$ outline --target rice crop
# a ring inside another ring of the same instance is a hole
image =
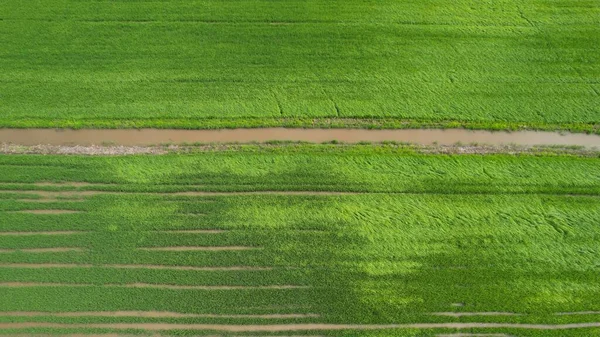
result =
[[[278,126],[351,127],[461,127],[492,129],[563,129],[597,133],[600,116],[600,4],[591,0],[478,1],[408,0],[301,0],[269,1],[263,0],[117,1],[4,1],[0,7],[0,127],[203,128]]]
[[[73,334],[273,336],[426,336],[462,334],[500,334],[526,336],[596,336],[600,325],[599,241],[600,237],[600,158],[568,155],[431,155],[397,151],[381,146],[330,147],[313,145],[256,150],[241,147],[234,150],[150,156],[111,156],[5,155],[0,158],[0,334]]]

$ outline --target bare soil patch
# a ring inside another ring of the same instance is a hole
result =
[[[20,145],[10,139],[6,139],[0,136],[0,140],[3,142],[0,146],[0,153],[7,154],[25,154],[70,155],[102,155],[106,156],[121,155],[136,155],[140,154],[159,155],[169,153],[167,149],[159,147],[125,146],[103,146],[63,145],[40,145],[26,146]],[[45,144],[43,142],[38,144]]]

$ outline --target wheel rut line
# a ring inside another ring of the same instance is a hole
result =
[[[579,312],[564,312],[556,313],[555,315],[559,316],[576,315],[600,315],[600,311],[583,311]]]
[[[46,328],[115,329],[140,329],[150,331],[181,330],[208,330],[230,332],[276,332],[299,331],[326,331],[349,330],[371,330],[394,329],[469,329],[473,328],[488,329],[504,328],[534,330],[564,330],[600,327],[600,322],[561,324],[552,325],[548,324],[494,323],[418,323],[396,324],[367,325],[347,324],[290,324],[268,325],[236,325],[214,324],[187,324],[165,323],[95,323],[81,324],[49,323],[29,322],[27,323],[0,323],[0,329]]]

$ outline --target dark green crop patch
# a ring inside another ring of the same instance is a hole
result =
[[[148,324],[173,324],[173,335],[197,335],[212,330],[186,328],[186,324],[246,325],[331,324],[363,325],[429,323],[581,324],[599,321],[600,284],[598,279],[600,227],[600,159],[570,155],[426,155],[384,146],[280,146],[271,150],[247,146],[221,151],[153,156],[0,156],[0,328],[2,334],[45,332],[60,333],[90,333],[99,331],[149,333]],[[294,335],[369,336],[430,336],[457,331],[442,325],[435,328],[379,328],[367,331],[349,328],[335,331],[301,330]],[[521,328],[476,326],[459,330],[464,333],[504,333],[528,336],[594,336],[593,327],[556,331]],[[77,209],[75,214],[35,214],[22,211]],[[478,314],[464,317],[438,316],[439,312]],[[138,327],[124,330],[115,324],[134,324]],[[278,335],[274,332],[256,332],[252,335]]]

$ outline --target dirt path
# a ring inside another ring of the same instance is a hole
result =
[[[556,132],[548,132],[526,131],[504,132],[476,131],[460,129],[449,129],[445,130],[433,129],[370,130],[366,129],[297,129],[275,128],[258,128],[254,129],[192,130],[147,129],[133,130],[88,129],[84,130],[26,129],[0,129],[0,143],[12,143],[22,145],[36,145],[40,144],[59,145],[93,145],[112,144],[130,146],[152,145],[168,143],[216,143],[283,141],[294,141],[319,142],[336,141],[354,143],[363,141],[374,142],[391,141],[415,143],[429,145],[433,144],[452,145],[459,142],[465,144],[475,143],[493,145],[513,144],[530,146],[539,145],[573,145],[589,147],[600,147],[600,135],[572,134],[563,134]]]
[[[107,329],[141,329],[151,331],[180,330],[205,330],[235,332],[276,332],[299,331],[325,331],[348,330],[370,330],[393,329],[471,329],[475,328],[490,329],[500,329],[505,328],[539,330],[562,330],[600,327],[600,322],[564,324],[551,325],[547,324],[494,323],[424,323],[402,324],[372,325],[334,324],[290,324],[268,325],[233,325],[211,324],[187,324],[165,323],[106,323],[84,324],[44,323],[30,322],[32,323],[0,323],[0,329],[46,328]]]

